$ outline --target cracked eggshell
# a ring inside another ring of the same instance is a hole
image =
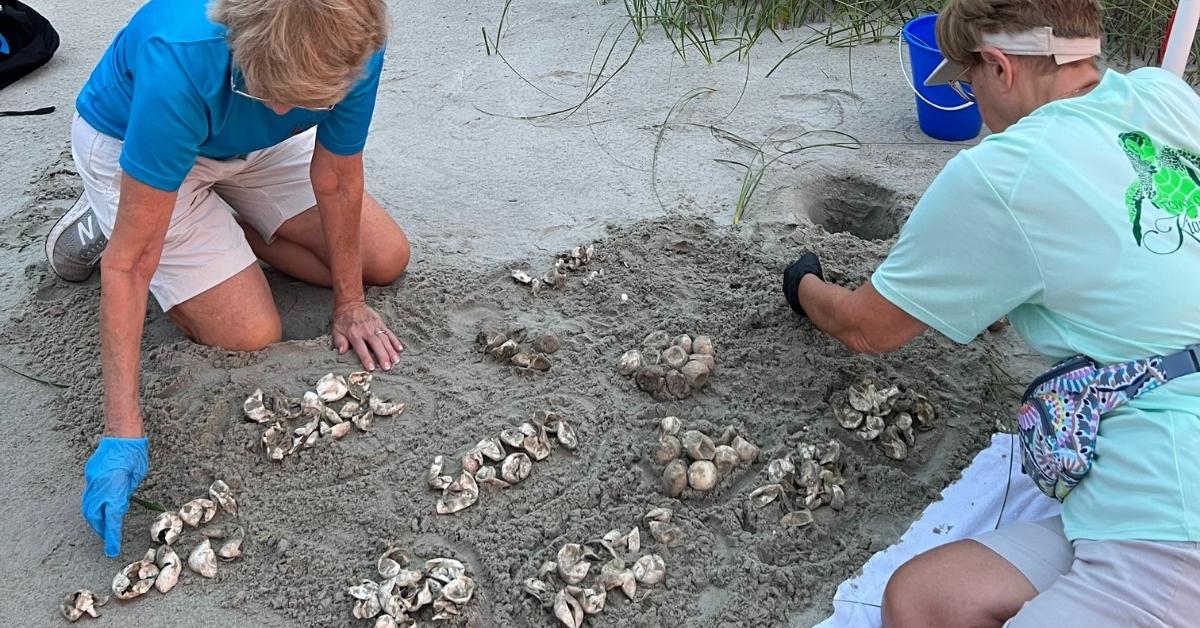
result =
[[[565,588],[558,591],[554,599],[553,610],[555,617],[563,624],[569,628],[579,628],[583,625],[584,614],[581,606],[574,596],[570,595]]]
[[[636,561],[632,569],[633,574],[638,583],[648,586],[652,586],[661,582],[665,576],[665,563],[662,557],[657,554],[643,556]]]
[[[903,438],[905,444],[911,447],[915,445],[915,439],[914,424],[912,416],[907,413],[899,413],[894,420],[893,424]]]
[[[142,559],[125,566],[114,578],[112,584],[112,592],[117,599],[124,600],[129,600],[143,595],[153,587],[155,580],[159,573],[159,569],[155,563],[155,550],[150,549]]]
[[[243,410],[246,419],[252,422],[259,423],[265,423],[274,420],[274,412],[266,408],[263,399],[263,391],[260,389],[256,389],[253,394],[244,401]]]
[[[98,596],[89,590],[77,590],[66,596],[60,604],[60,611],[66,620],[73,623],[85,614],[93,618],[100,617],[97,608],[108,604],[109,596]]]
[[[891,425],[884,430],[879,438],[878,442],[885,455],[894,460],[901,461],[905,460],[908,456],[908,448],[900,431],[895,425]]]
[[[212,520],[216,513],[216,505],[212,500],[200,498],[192,500],[184,504],[179,511],[179,515],[182,522],[191,527],[196,527],[201,524],[207,523]]]
[[[773,460],[769,463],[767,468],[768,476],[773,483],[783,483],[789,479],[795,472],[795,465],[787,458]]]
[[[570,543],[563,546],[558,552],[556,563],[558,575],[569,584],[577,584],[586,578],[591,566],[589,562],[584,558],[584,548],[578,544]]]
[[[843,509],[845,504],[845,494],[843,488],[840,486],[835,485],[830,488],[831,499],[830,500],[830,507],[835,511],[839,511]]]
[[[188,568],[206,578],[211,578],[215,577],[217,570],[216,555],[212,548],[209,539],[205,538],[195,546],[188,559]]]
[[[182,531],[184,523],[182,517],[177,513],[168,511],[160,513],[150,528],[150,532],[153,542],[161,544],[170,545],[179,537]]]
[[[512,485],[522,481],[528,477],[532,469],[532,462],[529,456],[524,453],[514,453],[505,458],[501,466],[501,478]]]
[[[794,511],[787,514],[781,519],[780,523],[785,526],[802,528],[811,525],[814,521],[813,516],[811,511],[807,509]]]
[[[364,371],[350,373],[346,379],[348,393],[352,398],[361,402],[369,392],[373,376],[371,372]]]
[[[656,507],[647,512],[643,518],[647,521],[655,521],[663,523],[668,523],[672,520],[673,512],[669,508]]]
[[[475,588],[475,583],[473,579],[464,575],[452,580],[443,587],[442,592],[443,598],[459,606],[466,605],[472,598]]]
[[[441,557],[432,559],[426,561],[425,566],[425,572],[429,578],[444,585],[456,579],[466,575],[466,567],[461,561],[450,558]]]
[[[672,546],[676,544],[681,540],[682,534],[681,529],[672,524],[658,521],[650,521],[648,525],[652,535],[658,543],[668,546]]]
[[[245,530],[239,525],[225,540],[216,553],[219,558],[224,561],[232,561],[242,555],[242,547],[245,537]]]
[[[387,579],[393,579],[400,575],[402,568],[408,564],[410,559],[398,548],[394,546],[388,546],[377,561],[377,571],[382,578]]]
[[[740,436],[736,436],[733,440],[731,445],[737,454],[741,464],[751,464],[756,460],[759,454],[760,450],[757,446]]]
[[[522,447],[534,461],[541,461],[549,457],[552,452],[547,432],[543,426],[535,426],[531,423],[525,423],[520,426],[521,433],[523,434]]]
[[[238,512],[237,508],[237,504],[228,485],[223,480],[216,480],[210,487],[209,491],[211,496],[226,513],[236,516]]]
[[[884,418],[877,415],[870,415],[866,417],[864,424],[856,433],[857,437],[865,441],[872,441],[878,438],[884,430],[886,426]]]
[[[486,458],[494,462],[499,462],[505,460],[505,452],[499,437],[493,436],[482,440],[476,445],[475,450],[479,451]]]
[[[471,473],[464,471],[459,477],[445,488],[442,496],[437,503],[435,511],[439,514],[453,514],[473,505],[478,500],[479,488]]]
[[[780,484],[769,484],[758,488],[751,492],[749,496],[750,501],[757,507],[762,507],[774,501],[784,494],[784,487]]]
[[[716,448],[711,438],[707,435],[697,430],[688,430],[682,433],[681,442],[684,450],[692,461],[706,460],[712,460],[715,454]]]
[[[169,545],[160,545],[156,551],[155,560],[159,572],[154,582],[154,588],[161,593],[167,593],[175,586],[182,570],[182,563],[179,557]]]
[[[497,360],[503,362],[509,360],[520,352],[520,345],[515,341],[510,339],[488,351],[490,355]]]
[[[572,451],[576,450],[578,446],[578,438],[573,428],[565,421],[561,421],[556,432],[556,438],[561,445]]]
[[[328,403],[339,401],[348,394],[348,388],[346,380],[342,377],[333,373],[329,373],[319,379],[315,387],[316,392],[321,401]]]
[[[406,407],[404,403],[400,402],[388,402],[375,395],[371,395],[369,399],[369,406],[371,413],[377,416],[383,416],[387,417],[400,415]]]
[[[596,615],[604,609],[607,593],[603,588],[597,590],[590,588],[586,588],[580,589],[576,586],[571,592],[579,603],[585,615]]]

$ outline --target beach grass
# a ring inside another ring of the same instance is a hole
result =
[[[629,20],[639,39],[660,32],[670,41],[676,53],[683,59],[698,57],[709,64],[735,55],[740,61],[763,36],[784,40],[783,31],[792,31],[791,38],[800,37],[793,48],[770,71],[810,46],[848,47],[871,43],[895,41],[902,25],[912,17],[937,12],[944,2],[935,0],[622,0]],[[1104,49],[1110,62],[1117,65],[1132,66],[1156,63],[1161,43],[1171,15],[1177,4],[1174,0],[1103,0],[1106,36]],[[1192,51],[1193,59],[1200,51],[1199,38]]]

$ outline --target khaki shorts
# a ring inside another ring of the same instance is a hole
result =
[[[1046,626],[1100,628],[1174,628],[1200,625],[1200,543],[1111,540],[1107,541],[1076,540],[1073,544],[1064,535],[1061,519],[1056,517],[1036,522],[1021,522],[977,536],[974,540],[993,550],[1023,573],[1038,592],[1005,626],[1011,628],[1042,628]]]
[[[276,145],[229,161],[200,157],[181,185],[165,240],[161,260],[149,288],[164,312],[224,282],[257,261],[239,222],[249,225],[270,243],[282,223],[317,205],[308,170],[315,144],[315,128]],[[70,149],[102,232],[110,239],[118,210],[122,170],[119,164],[123,141],[100,133],[76,114],[72,127]]]

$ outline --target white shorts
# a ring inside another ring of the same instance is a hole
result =
[[[1061,519],[1056,517],[1036,522],[1020,522],[977,536],[975,540],[997,553],[1020,571],[1039,592],[1004,627],[1009,628],[1041,628],[1047,626],[1085,626],[1089,628],[1176,628],[1200,625],[1200,543],[1127,540],[1090,541],[1084,540],[1069,541],[1065,536]]]
[[[269,243],[284,222],[317,205],[308,172],[315,144],[315,128],[276,145],[229,161],[199,157],[179,189],[158,268],[151,281],[150,290],[164,312],[224,282],[257,261],[239,222],[251,226]],[[104,234],[110,239],[118,210],[122,171],[119,164],[123,141],[101,133],[76,114],[71,130],[71,149],[86,194]]]

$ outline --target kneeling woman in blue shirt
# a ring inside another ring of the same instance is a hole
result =
[[[281,322],[259,259],[290,276],[333,289],[332,338],[339,353],[353,349],[367,369],[392,367],[402,349],[399,340],[364,300],[364,284],[389,284],[399,277],[409,262],[409,245],[401,228],[365,190],[362,157],[380,78],[389,19],[382,0],[150,0],[116,36],[77,98],[71,149],[86,191],[78,203],[52,230],[46,248],[51,268],[66,280],[83,280],[101,266],[101,340],[105,401],[105,435],[85,469],[83,515],[104,540],[107,555],[119,554],[122,522],[130,497],[148,470],[148,452],[138,400],[138,373],[145,304],[149,292],[180,329],[197,342],[238,350],[257,350],[281,339]]]

